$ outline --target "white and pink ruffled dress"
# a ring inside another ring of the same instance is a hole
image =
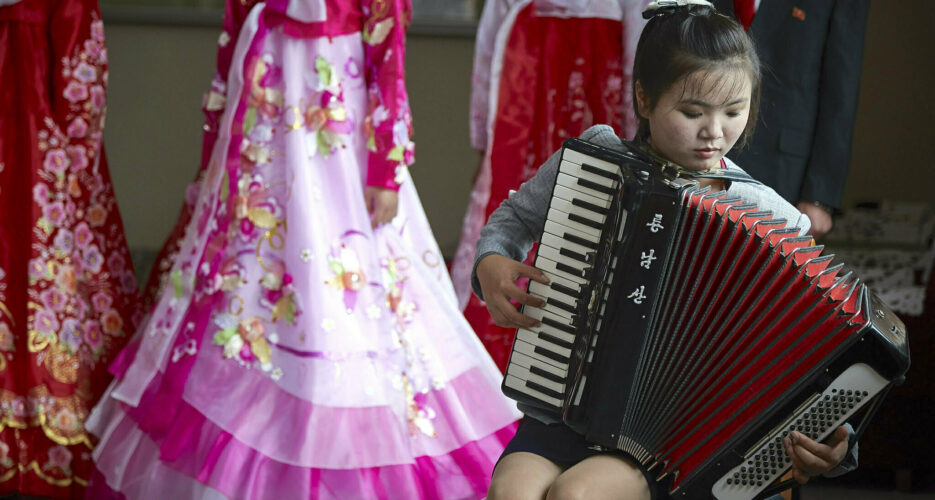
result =
[[[499,390],[500,374],[460,312],[439,251],[406,168],[412,162],[411,120],[403,76],[405,31],[411,16],[407,0],[273,0],[253,7],[238,34],[220,42],[236,44],[226,85],[219,89],[226,103],[217,138],[184,237],[149,319],[139,333],[135,344],[114,367],[119,377],[92,416],[89,427],[101,440],[94,453],[99,473],[92,482],[90,495],[116,492],[133,499],[232,498],[474,498],[484,496],[494,464],[513,433],[518,412]],[[373,230],[363,196],[365,185],[399,190],[399,212],[393,223]]]

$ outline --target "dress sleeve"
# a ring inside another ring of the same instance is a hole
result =
[[[405,177],[404,170],[414,162],[414,145],[410,139],[412,132],[412,121],[404,75],[406,31],[411,20],[411,5],[409,0],[362,0],[365,17],[363,35],[368,93],[368,115],[365,120],[365,129],[367,136],[368,157],[367,186],[396,190]]]

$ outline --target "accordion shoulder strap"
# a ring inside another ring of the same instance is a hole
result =
[[[718,171],[709,170],[702,172],[687,174],[692,178],[698,179],[701,178],[707,178],[728,180],[734,182],[741,182],[757,184],[762,184],[743,170],[736,168],[732,169],[729,168],[725,169],[718,169]]]

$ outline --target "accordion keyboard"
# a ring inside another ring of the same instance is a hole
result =
[[[524,306],[523,313],[540,321],[539,327],[518,329],[504,383],[504,390],[520,401],[560,411],[565,395],[576,330],[581,327],[590,297],[589,283],[596,259],[596,253],[605,237],[604,229],[621,182],[619,166],[567,149],[563,154],[534,266],[550,279],[549,285],[531,281],[527,292],[547,302],[543,308]]]

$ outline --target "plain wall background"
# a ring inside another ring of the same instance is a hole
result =
[[[215,26],[188,26],[134,22],[110,18],[106,9],[104,16],[110,63],[107,124],[105,131],[106,148],[130,247],[134,252],[146,254],[158,250],[175,221],[186,187],[197,171],[201,152],[201,99],[212,78],[220,18]],[[850,173],[846,184],[845,207],[861,199],[891,199],[935,202],[932,187],[935,182],[935,65],[930,51],[935,25],[928,0],[872,0],[868,24],[862,82]],[[478,156],[469,146],[468,123],[473,36],[463,28],[435,35],[413,28],[408,41],[407,78],[414,118],[417,160],[411,172],[442,251],[450,259],[456,247]]]

